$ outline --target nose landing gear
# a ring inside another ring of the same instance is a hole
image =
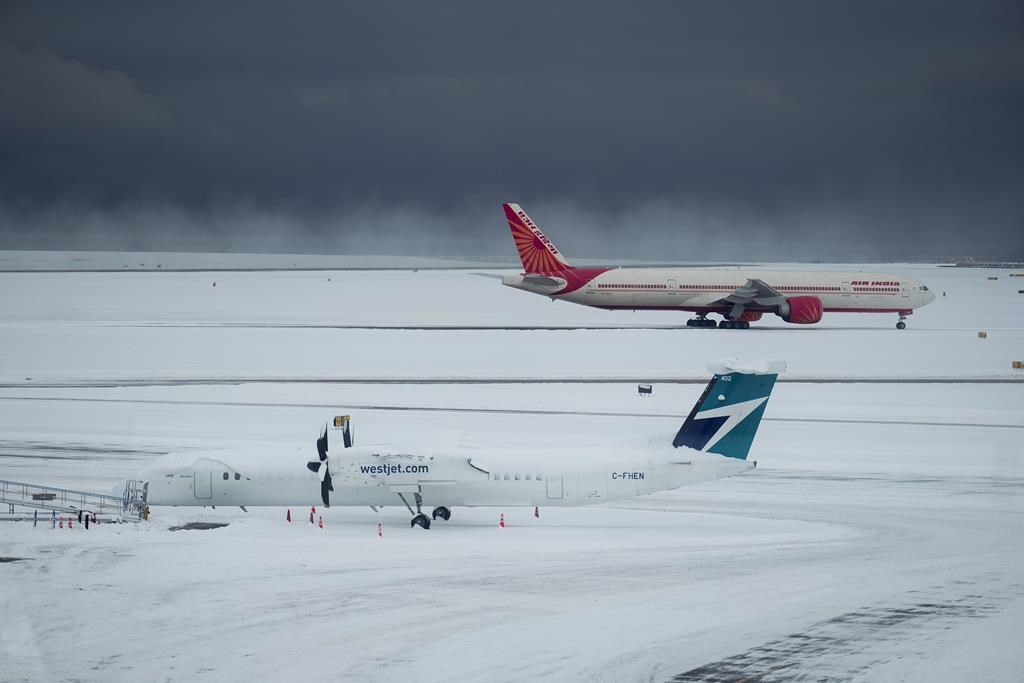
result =
[[[896,329],[901,330],[905,329],[906,325],[905,321],[906,317],[902,312],[899,316],[899,320],[896,324]]]
[[[450,519],[451,513],[450,509],[444,506],[437,506],[432,512],[432,518],[435,520],[439,518],[444,521],[448,521]]]

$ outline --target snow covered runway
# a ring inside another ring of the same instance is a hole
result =
[[[409,529],[405,509],[331,508],[320,531],[295,510],[289,526],[282,510],[155,509],[151,523],[56,531],[23,523],[0,523],[0,557],[21,559],[0,564],[0,678],[7,680],[392,680],[826,680],[1016,680],[1024,666],[1016,641],[1024,620],[1024,384],[779,384],[753,449],[759,468],[742,476],[599,508],[506,510],[507,529],[497,528],[497,510],[460,508],[428,532]],[[666,314],[613,314],[540,301],[463,273],[0,273],[0,478],[106,491],[166,450],[275,443],[302,468],[320,424],[336,411],[352,412],[358,440],[447,439],[477,444],[559,445],[673,432],[702,389],[698,384],[655,384],[655,397],[641,400],[627,380],[648,376],[702,381],[705,363],[723,355],[788,358],[792,377],[892,380],[1013,380],[1008,364],[1024,345],[1024,296],[981,273],[919,267],[908,274],[949,295],[917,313],[902,334],[886,316],[826,316],[824,327],[801,329],[770,322],[759,331],[664,329]],[[604,379],[595,384],[324,384],[287,381],[326,377]],[[604,325],[620,321],[656,329],[541,330],[338,330],[304,325]],[[186,521],[230,521],[222,530],[169,532],[167,527]],[[87,386],[140,377],[167,380],[161,386]]]

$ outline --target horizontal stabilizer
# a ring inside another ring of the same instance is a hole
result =
[[[560,287],[565,285],[564,281],[544,276],[542,275],[530,274],[523,277],[523,282],[527,284],[551,287]]]

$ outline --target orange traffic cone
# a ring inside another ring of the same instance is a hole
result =
[[[502,513],[501,513],[499,521],[499,527],[503,529],[505,526],[504,514]]]
[[[535,518],[539,518],[539,507],[537,506],[535,506],[534,514]]]
[[[291,523],[292,519],[291,518],[290,507],[287,511],[286,517],[286,521],[289,523]]]
[[[320,529],[323,529],[323,519],[321,515],[319,518],[319,525],[318,525]]]
[[[96,524],[97,522],[97,516],[95,512],[92,515],[92,521],[91,519],[92,524]]]
[[[378,523],[377,528],[377,536],[378,538],[382,538],[382,527],[381,523]]]
[[[60,518],[59,524],[59,528],[63,529],[64,527],[64,520],[62,515]]]
[[[68,521],[68,527],[69,529],[73,528],[73,518],[69,516]]]

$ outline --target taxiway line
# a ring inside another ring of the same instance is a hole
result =
[[[26,378],[22,381],[0,381],[0,389],[25,389],[29,388],[52,389],[184,386],[228,386],[248,384],[365,384],[388,385],[439,385],[584,384],[632,384],[636,383],[696,385],[708,384],[707,375],[698,377],[460,377],[255,377],[155,378],[89,379],[75,380]],[[808,377],[779,376],[777,382],[791,384],[1024,384],[1024,374],[1016,377]]]
[[[246,407],[279,409],[284,408],[320,409],[332,411],[351,410],[371,410],[378,411],[526,415],[616,417],[634,417],[664,419],[681,419],[686,416],[680,413],[640,413],[609,411],[560,410],[493,408],[446,407],[415,405],[404,406],[383,404],[345,403],[297,403],[229,401],[203,401],[172,399],[127,399],[72,397],[0,397],[0,401],[38,401],[165,405]],[[924,426],[1024,429],[1024,424],[977,423],[938,421],[913,421],[837,418],[803,418],[763,417],[762,421],[796,423],[837,423]]]

